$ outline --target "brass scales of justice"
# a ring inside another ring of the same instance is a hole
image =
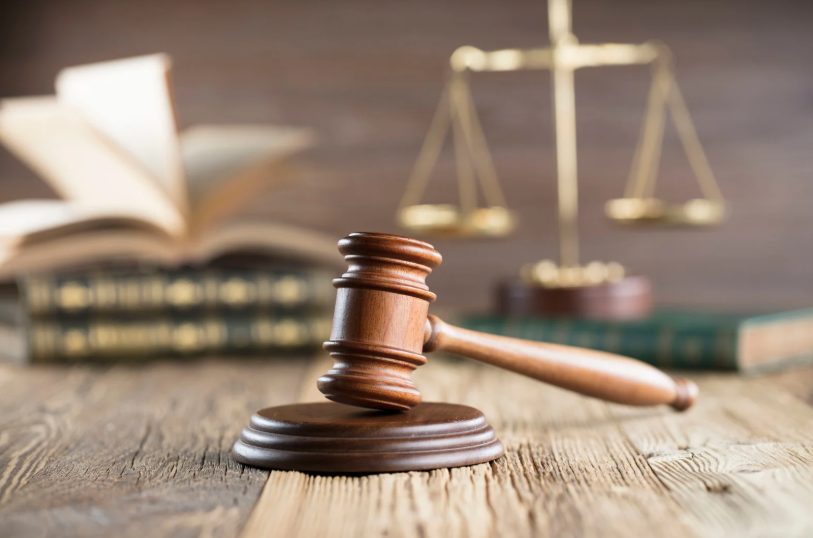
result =
[[[626,318],[644,316],[651,308],[651,284],[644,276],[631,276],[619,262],[580,263],[578,228],[578,191],[574,71],[579,68],[620,65],[651,65],[652,75],[646,110],[624,195],[607,202],[604,213],[613,222],[628,225],[657,225],[707,227],[724,222],[727,212],[725,201],[705,155],[675,77],[671,53],[663,43],[623,44],[581,44],[571,30],[572,8],[570,0],[548,0],[550,47],[525,50],[512,49],[485,51],[467,45],[457,49],[450,58],[451,73],[412,172],[397,214],[398,224],[416,234],[437,237],[503,237],[515,230],[517,219],[507,206],[469,88],[470,73],[546,69],[551,69],[556,151],[560,261],[545,260],[523,266],[519,280],[502,284],[498,290],[498,310],[507,315],[555,314],[594,317]],[[654,197],[668,109],[703,197],[676,204]],[[460,205],[420,203],[449,131],[453,137]],[[478,206],[478,179],[486,206]]]

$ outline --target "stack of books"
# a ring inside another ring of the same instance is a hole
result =
[[[327,339],[334,292],[329,283],[343,263],[336,251],[337,237],[260,217],[250,206],[285,184],[290,175],[285,159],[315,144],[311,129],[276,125],[200,125],[179,131],[174,104],[170,57],[160,54],[64,68],[56,78],[56,95],[7,99],[0,101],[0,143],[49,183],[61,199],[16,201],[0,205],[0,287],[19,281],[20,303],[0,298],[0,354],[36,361],[101,360],[199,354],[258,353],[312,349]],[[251,262],[222,265],[223,260],[242,260]]]
[[[27,326],[25,347],[27,359],[32,362],[59,362],[137,360],[171,357],[287,354],[316,350],[329,338],[335,292],[331,285],[330,274],[319,270],[258,270],[209,268],[147,271],[108,271],[86,274],[25,278],[20,285],[22,314]]]

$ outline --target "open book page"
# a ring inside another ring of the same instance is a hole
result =
[[[227,254],[249,253],[254,254],[265,254],[271,257],[316,263],[323,266],[341,269],[346,267],[343,257],[337,252],[337,244],[340,236],[333,236],[295,226],[268,222],[261,220],[247,219],[227,222],[209,231],[189,246],[188,256],[200,262],[205,262]]]
[[[15,208],[10,204],[0,209],[0,233],[8,237],[0,237],[0,282],[21,274],[49,272],[116,262],[157,264],[166,268],[182,264],[203,264],[222,256],[246,254],[328,267],[341,271],[345,266],[343,258],[335,249],[339,238],[297,227],[258,221],[229,222],[194,242],[180,242],[153,229],[131,225],[126,219],[98,214],[95,221],[88,213],[81,217],[82,211],[63,201],[29,201]],[[15,222],[15,217],[24,212],[40,215],[52,226],[38,226],[32,218],[25,222]],[[24,231],[28,232],[24,239],[15,241],[8,238]]]
[[[91,126],[119,147],[154,178],[182,212],[186,211],[185,183],[170,83],[171,62],[167,55],[152,55],[67,68],[60,72],[56,80],[57,99],[63,103],[75,108]]]
[[[80,203],[61,200],[25,200],[0,205],[0,281],[22,273],[49,271],[101,261],[107,261],[119,259],[164,262],[172,260],[177,248],[177,241],[141,219],[129,217],[97,207],[84,207]]]
[[[78,202],[85,206],[146,221],[177,237],[185,235],[186,223],[180,211],[167,195],[143,169],[85,123],[78,113],[61,104],[53,97],[5,99],[0,104],[0,139],[14,154],[42,177],[66,200]]]
[[[169,239],[168,235],[162,230],[136,216],[130,216],[101,207],[84,206],[80,203],[61,200],[21,200],[0,205],[0,246],[21,248],[34,244],[61,238],[94,230],[138,230],[147,231],[163,239]]]
[[[84,215],[79,215],[75,208],[68,202],[60,200],[26,200],[7,203],[0,205],[0,241],[4,244],[17,244],[29,235],[71,224],[84,219]]]
[[[138,262],[171,266],[182,261],[178,249],[178,243],[166,236],[162,237],[149,230],[129,229],[102,229],[67,235],[56,240],[36,242],[19,248],[15,245],[0,244],[0,281],[5,281],[22,274],[43,273],[116,262],[129,263]]]
[[[193,214],[193,228],[200,231],[209,228],[226,217],[238,213],[245,204],[264,189],[282,183],[287,177],[281,164],[284,158],[313,145],[316,139],[312,129],[269,125],[199,125],[184,131],[181,136],[181,144]]]

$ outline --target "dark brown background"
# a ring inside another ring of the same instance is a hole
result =
[[[337,237],[354,230],[396,231],[392,217],[437,101],[449,55],[460,44],[490,48],[539,46],[547,42],[545,1],[327,1],[315,2],[151,0],[5,1],[0,4],[0,96],[52,93],[55,72],[68,65],[166,50],[174,57],[177,101],[183,126],[199,122],[275,122],[315,126],[321,132],[321,146],[299,161],[305,173],[297,185],[257,201],[252,210],[327,231]],[[714,231],[633,231],[611,227],[602,217],[603,202],[622,193],[644,105],[649,75],[645,67],[597,68],[577,73],[583,259],[617,260],[654,279],[662,303],[744,309],[813,306],[813,70],[811,66],[813,8],[810,2],[718,0],[655,2],[640,0],[575,0],[574,29],[582,42],[638,42],[657,37],[671,46],[677,58],[678,77],[708,156],[734,212],[728,224]],[[547,72],[476,75],[474,93],[510,206],[519,212],[523,226],[513,238],[497,241],[436,242],[446,261],[429,282],[445,307],[486,307],[494,279],[513,274],[521,263],[556,255],[555,192],[549,77]],[[0,202],[24,196],[52,197],[51,190],[3,150],[0,154]],[[674,200],[699,193],[672,132],[666,140],[661,193]],[[434,200],[451,200],[453,161],[446,154],[431,192]]]

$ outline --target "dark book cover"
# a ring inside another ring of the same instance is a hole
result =
[[[335,300],[335,292],[331,284],[332,273],[315,269],[265,269],[209,268],[199,269],[160,270],[148,271],[101,271],[27,277],[21,281],[21,301],[28,316],[35,318],[87,315],[142,315],[146,313],[209,311],[330,311]]]
[[[708,312],[669,311],[656,312],[648,318],[632,321],[610,321],[563,318],[523,318],[513,319],[491,316],[469,316],[459,320],[461,326],[472,330],[524,339],[590,348],[631,357],[664,368],[736,370],[747,373],[756,373],[776,370],[813,362],[813,309],[800,310],[755,316]]]
[[[320,349],[323,342],[329,339],[332,320],[331,315],[286,315],[262,314],[247,316],[206,314],[198,316],[162,314],[143,319],[91,318],[78,317],[51,319],[32,319],[27,331],[28,362],[82,362],[91,361],[114,362],[129,360],[143,360],[156,358],[231,355],[272,355],[310,352]]]

